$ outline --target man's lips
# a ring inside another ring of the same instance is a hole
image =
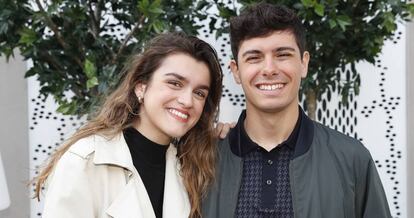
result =
[[[285,83],[263,83],[261,84],[256,84],[256,87],[260,90],[267,91],[271,91],[281,89],[285,86]]]

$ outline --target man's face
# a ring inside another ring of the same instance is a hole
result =
[[[301,79],[306,77],[309,58],[309,52],[304,52],[302,59],[294,35],[288,31],[276,31],[266,36],[253,38],[243,41],[240,46],[238,54],[238,64],[232,59],[230,65],[234,78],[237,83],[242,85],[246,98],[248,110],[256,110],[264,112],[277,112],[297,107],[298,101],[298,95]]]

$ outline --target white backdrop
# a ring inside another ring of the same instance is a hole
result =
[[[385,189],[393,217],[407,218],[406,191],[406,145],[406,97],[405,90],[406,68],[406,55],[405,27],[400,25],[397,34],[394,39],[386,42],[383,52],[375,65],[361,63],[357,65],[357,69],[361,74],[362,83],[360,95],[352,99],[348,107],[344,107],[339,103],[337,95],[333,92],[330,102],[326,98],[318,104],[318,120],[333,128],[357,138],[362,141],[370,151],[375,161]],[[82,124],[82,120],[75,117],[59,115],[54,112],[57,107],[51,99],[44,100],[39,97],[39,86],[33,77],[28,80],[29,86],[29,110],[30,126],[29,133],[31,168],[31,177],[37,175],[37,169],[57,146],[77,127]],[[221,121],[233,121],[237,120],[239,113],[244,107],[244,96],[240,87],[235,84],[228,68],[228,63],[230,56],[229,36],[225,36],[215,39],[214,34],[210,34],[207,26],[200,33],[200,37],[214,45],[220,55],[223,69],[225,73],[220,117]],[[31,206],[31,218],[41,217],[42,203],[33,200]]]

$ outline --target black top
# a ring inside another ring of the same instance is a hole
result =
[[[259,216],[293,217],[293,210],[289,174],[289,163],[293,156],[296,145],[299,135],[299,131],[301,124],[302,113],[300,112],[294,128],[289,137],[270,151],[266,150],[253,141],[247,134],[244,127],[244,121],[247,113],[243,111],[234,130],[239,133],[230,135],[230,145],[233,153],[238,156],[243,158],[243,174],[236,211],[236,217],[254,217]],[[240,139],[240,143],[234,143],[237,141],[236,137]]]
[[[298,131],[297,133],[296,139],[291,140],[295,141],[294,152],[292,159],[300,156],[306,153],[309,149],[313,141],[314,129],[314,125],[312,120],[306,116],[305,112],[300,107],[299,114],[300,118],[299,118],[294,131]],[[242,137],[242,133],[241,126],[245,132],[243,123],[246,115],[244,111],[243,111],[239,118],[238,122],[235,128],[231,129],[228,135],[230,146],[232,153],[242,158],[242,149],[244,149],[244,145],[242,145],[246,139]]]
[[[234,148],[235,144],[230,146],[232,146],[232,152],[236,155],[240,157],[243,157],[254,149],[261,149],[265,151],[267,151],[266,150],[250,139],[244,127],[244,121],[246,117],[246,112],[244,109],[238,120],[238,122],[235,128],[239,131],[240,136],[240,140],[242,143],[240,148]],[[301,111],[300,109],[298,119],[293,130],[289,136],[287,140],[278,145],[270,151],[268,152],[271,153],[273,152],[282,146],[286,146],[291,150],[295,150],[296,143],[298,138],[302,115]],[[230,142],[235,140],[231,137],[236,137],[236,134],[233,134],[229,136],[230,138]]]
[[[143,182],[149,196],[154,211],[157,218],[161,218],[162,214],[164,194],[165,173],[166,163],[166,152],[169,145],[160,145],[150,140],[144,136],[134,128],[131,127],[124,130],[123,133],[127,144],[131,153],[133,163],[139,174]]]

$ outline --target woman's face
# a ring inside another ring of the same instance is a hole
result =
[[[203,62],[198,61],[190,56],[185,54],[178,53],[167,56],[163,61],[159,67],[153,74],[150,80],[147,84],[140,83],[136,85],[135,90],[136,97],[143,96],[143,102],[140,106],[140,118],[135,127],[142,134],[151,140],[160,144],[168,144],[173,137],[181,137],[191,129],[199,120],[203,110],[209,91],[211,78],[208,66]]]

